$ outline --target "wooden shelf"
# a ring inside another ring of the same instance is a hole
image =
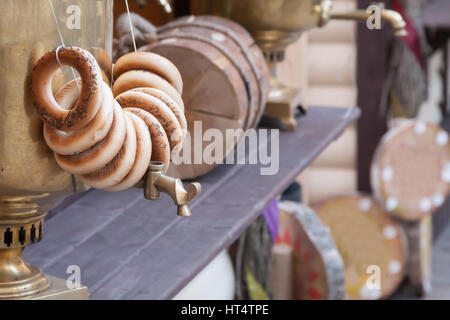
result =
[[[74,265],[80,266],[82,283],[88,286],[92,299],[170,299],[220,252],[238,238],[242,231],[260,215],[263,209],[287,187],[320,153],[330,143],[359,117],[359,108],[346,109],[319,107],[311,107],[307,115],[299,118],[298,130],[294,132],[280,132],[280,161],[278,174],[270,176],[260,176],[260,165],[221,165],[209,174],[199,179],[202,184],[203,191],[191,204],[193,215],[189,218],[176,217],[176,209],[170,199],[165,195],[158,201],[149,201],[142,198],[142,190],[133,189],[118,194],[92,190],[49,220],[45,227],[45,239],[25,251],[25,260],[43,269],[46,273],[66,279],[67,266]]]

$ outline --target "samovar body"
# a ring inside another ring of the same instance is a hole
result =
[[[324,26],[330,19],[353,20],[367,20],[373,13],[369,10],[357,10],[346,12],[339,12],[333,11],[332,0],[196,0],[191,0],[191,13],[201,15],[209,14],[225,17],[242,24],[252,35],[264,53],[267,62],[272,72],[271,83],[268,102],[265,110],[268,115],[281,121],[286,130],[295,130],[297,123],[294,116],[295,111],[299,105],[306,111],[300,88],[289,88],[276,80],[276,64],[284,59],[285,48],[290,44],[296,41],[302,33],[316,27]],[[390,21],[397,35],[405,35],[405,23],[400,14],[394,11],[385,9],[380,7],[381,18]]]
[[[46,52],[62,44],[82,47],[97,52],[107,53],[111,57],[113,22],[112,18],[113,0],[94,1],[90,0],[51,0],[16,0],[12,1],[0,1],[0,11],[2,15],[0,22],[0,298],[17,298],[29,296],[47,288],[50,284],[45,275],[37,268],[24,263],[21,256],[23,248],[42,239],[44,228],[44,217],[47,211],[53,208],[68,194],[87,189],[84,185],[73,176],[61,170],[55,161],[53,154],[43,139],[43,124],[31,104],[29,93],[29,78],[31,70],[36,61]],[[54,90],[75,76],[71,69],[64,67],[55,74],[53,81]]]
[[[326,8],[329,0],[278,0],[272,1],[250,0],[191,0],[191,11],[195,14],[211,14],[229,18],[241,24],[247,28],[266,55],[283,51],[287,45],[297,40],[301,32],[311,29],[319,25],[321,17],[320,12]]]

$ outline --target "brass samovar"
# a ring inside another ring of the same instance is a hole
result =
[[[13,1],[0,1],[0,11],[2,15],[0,22],[0,298],[20,298],[35,295],[50,287],[52,283],[46,275],[37,268],[26,264],[22,259],[22,252],[24,248],[42,239],[44,230],[44,217],[47,212],[61,202],[64,197],[73,192],[82,191],[87,188],[73,176],[61,170],[55,161],[53,154],[47,147],[43,138],[42,123],[31,104],[28,92],[28,80],[32,66],[46,52],[62,44],[56,25],[49,0],[15,0]],[[80,46],[87,49],[92,48],[94,52],[105,52],[111,56],[113,23],[112,16],[113,0],[96,1],[88,0],[60,0],[52,2],[62,38],[66,45]],[[74,76],[69,68],[64,68],[54,76],[53,83],[55,90]]]
[[[343,19],[366,20],[372,15],[372,11],[360,10],[345,12],[337,12],[332,10],[332,0],[191,0],[191,13],[196,14],[211,14],[229,18],[243,25],[252,35],[264,53],[267,62],[272,72],[271,85],[268,101],[266,105],[266,112],[269,116],[280,119],[286,130],[295,130],[297,124],[293,114],[299,105],[303,105],[300,89],[289,88],[276,80],[276,64],[284,59],[285,48],[299,38],[301,33],[316,27],[323,27],[330,19]],[[406,33],[404,29],[406,25],[401,15],[394,11],[382,8],[380,13],[381,19],[391,22],[396,34],[400,36]]]
[[[0,0],[0,10],[2,17],[0,21],[0,299],[17,298],[43,298],[60,299],[87,298],[87,287],[69,290],[66,286],[66,281],[47,276],[36,267],[26,264],[22,258],[23,249],[41,240],[44,232],[44,217],[49,210],[55,207],[69,194],[86,190],[87,186],[74,176],[60,169],[43,138],[43,124],[31,103],[29,92],[29,79],[32,68],[43,54],[61,45],[76,46],[89,50],[97,60],[102,71],[104,81],[111,84],[111,59],[113,35],[113,0]],[[139,185],[144,187],[144,196],[148,199],[157,200],[161,192],[166,192],[172,197],[178,208],[178,216],[188,216],[192,213],[187,205],[200,191],[200,185],[192,182],[185,191],[181,181],[167,176],[163,173],[163,164],[152,161],[149,165],[148,172]],[[69,68],[63,66],[53,77],[53,92],[77,75]]]

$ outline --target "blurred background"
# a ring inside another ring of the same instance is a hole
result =
[[[203,120],[203,127],[221,130],[263,128],[280,129],[280,171],[275,177],[261,177],[252,166],[199,164],[171,166],[168,175],[201,182],[205,189],[193,205],[193,217],[182,220],[172,218],[173,204],[167,197],[151,205],[142,197],[142,190],[130,190],[115,194],[93,189],[68,198],[48,214],[46,228],[48,237],[25,252],[25,258],[53,276],[64,277],[67,264],[80,265],[92,299],[111,299],[450,299],[450,279],[447,275],[450,263],[450,204],[447,198],[450,190],[450,19],[450,1],[444,0],[164,0],[128,0],[130,14],[125,0],[114,0],[112,62],[136,48],[165,56],[179,68],[184,83],[183,96],[189,131],[196,120]],[[377,18],[381,21],[380,28],[369,28]]]

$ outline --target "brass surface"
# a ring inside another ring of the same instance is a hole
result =
[[[297,121],[295,118],[296,111],[300,106],[304,113],[307,112],[307,107],[303,101],[302,90],[298,88],[291,88],[285,87],[282,92],[280,88],[281,95],[270,97],[265,107],[265,111],[268,116],[279,120],[283,126],[283,129],[290,131],[295,131],[297,125]]]
[[[187,190],[185,189],[181,180],[173,178],[163,174],[164,164],[161,162],[151,161],[145,178],[144,179],[144,197],[150,200],[158,200],[160,196],[160,192],[164,192],[170,195],[177,207],[177,216],[191,216],[191,211],[187,204],[192,200],[200,193],[201,189],[200,183],[196,182],[189,184]]]
[[[191,0],[191,12],[194,14],[210,14],[225,17],[235,21],[243,25],[252,35],[265,53],[284,50],[285,47],[296,40],[299,36],[301,32],[311,29],[317,26],[321,20],[322,15],[327,15],[327,12],[322,12],[322,10],[328,10],[327,4],[330,0],[282,0],[272,1],[250,0]]]
[[[68,289],[66,284],[66,280],[50,276],[47,276],[50,284],[50,286],[45,290],[36,294],[25,297],[22,299],[37,300],[88,300],[89,298],[88,288],[85,286],[81,286],[78,288]]]
[[[381,19],[389,22],[393,28],[395,36],[407,36],[406,27],[406,23],[402,17],[398,12],[391,10],[385,9],[381,9]],[[330,12],[330,19],[341,20],[367,20],[371,15],[371,13],[364,10],[357,10],[349,12]]]
[[[302,33],[316,27],[323,27],[330,19],[365,20],[371,15],[364,10],[356,10],[348,12],[337,12],[333,11],[331,0],[281,0],[273,1],[251,0],[191,0],[191,13],[198,15],[207,14],[221,16],[235,21],[247,28],[263,51],[270,68],[274,71],[276,63],[284,60],[284,51],[287,46],[297,40]],[[285,117],[287,110],[292,110],[293,104],[290,98],[298,99],[298,89],[285,88],[283,92],[279,90],[282,85],[272,80],[267,106],[271,109],[269,113],[266,107],[266,112],[286,123],[290,123],[289,128],[297,122],[292,116],[288,122]],[[400,14],[391,10],[381,9],[381,18],[391,23],[397,36],[402,36],[406,34],[405,28],[406,24]],[[278,116],[275,107],[277,105],[281,107]],[[301,98],[298,103],[302,104]]]
[[[265,114],[272,118],[278,119],[281,123],[284,130],[289,131],[294,131],[297,126],[297,121],[295,118],[296,111],[299,107],[303,113],[307,112],[308,108],[303,98],[302,91],[300,88],[291,88],[278,81],[276,77],[276,62],[268,61],[269,67],[271,71],[269,96],[265,108]]]
[[[12,249],[0,249],[0,299],[17,298],[30,295],[35,294],[49,287],[49,283],[45,275],[38,269],[36,267],[25,264],[22,258],[22,248],[16,248]]]
[[[48,0],[16,0],[12,1],[0,1],[0,11],[2,15],[0,22],[0,298],[15,298],[32,294],[47,288],[49,284],[42,272],[36,268],[25,264],[21,257],[23,248],[42,239],[44,215],[47,211],[55,207],[69,193],[86,190],[86,186],[69,174],[61,170],[55,161],[52,153],[45,144],[42,132],[42,122],[32,106],[28,92],[30,71],[38,59],[47,51],[53,49],[61,44]],[[112,50],[112,10],[113,0],[95,1],[89,0],[61,1],[52,1],[65,44],[87,48],[101,48],[110,55]],[[71,14],[66,11],[71,4],[80,7],[80,29],[69,29],[67,21]],[[62,68],[53,78],[53,86],[55,90],[74,77],[69,68]]]
[[[172,1],[170,0],[157,0],[159,5],[164,8],[165,12],[168,14],[172,13],[173,12],[173,8]]]
[[[173,7],[172,0],[155,0],[159,6],[161,6],[167,14],[169,14],[173,12]],[[135,0],[136,4],[141,8],[145,7],[148,3],[148,0]]]

